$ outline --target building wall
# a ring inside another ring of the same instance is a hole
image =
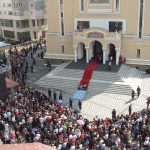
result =
[[[10,1],[1,0],[0,3],[1,10],[2,14],[0,14],[0,19],[11,20],[13,20],[13,27],[5,27],[0,25],[0,29],[2,30],[2,34],[4,37],[4,30],[10,31],[14,31],[15,35],[15,40],[19,40],[17,34],[17,32],[21,32],[19,33],[26,32],[30,32],[31,39],[33,40],[34,38],[34,33],[35,31],[37,35],[37,39],[39,39],[42,35],[42,31],[44,31],[47,33],[48,28],[47,23],[47,18],[45,11],[46,13],[46,5],[45,0],[25,0],[27,1],[21,0],[8,0]],[[29,27],[21,28],[17,28],[16,22],[21,20],[29,20]],[[13,3],[18,4],[16,3],[21,4],[19,3],[23,4],[19,7],[19,4],[18,7],[14,7]],[[16,12],[21,12],[22,15],[18,16],[17,17],[14,13]],[[41,19],[44,19],[46,24],[41,26]],[[33,27],[32,22],[32,20],[35,20],[35,27]],[[10,12],[11,10],[13,14],[12,15],[8,15],[9,10]],[[8,7],[8,5],[9,3],[13,5],[10,7]],[[39,22],[39,26],[37,26],[37,19]],[[5,3],[6,7],[3,7],[3,3]],[[4,14],[4,11],[6,11],[6,14]]]
[[[110,43],[114,43],[118,49],[121,47],[121,55],[127,58],[127,62],[131,63],[135,62],[139,63],[150,62],[148,61],[150,54],[149,49],[150,45],[150,41],[149,37],[150,33],[150,25],[149,18],[150,2],[144,0],[143,9],[143,29],[142,27],[143,34],[142,38],[139,38],[139,28],[140,6],[140,0],[120,0],[119,11],[115,11],[115,4],[116,0],[110,0],[110,3],[105,5],[91,5],[89,0],[84,0],[84,11],[81,11],[80,0],[64,0],[63,8],[64,10],[64,26],[65,34],[63,37],[61,34],[60,10],[59,0],[51,0],[48,4],[47,9],[48,7],[48,33],[52,33],[47,35],[47,39],[48,45],[46,57],[51,57],[50,53],[51,54],[57,54],[54,58],[64,57],[68,57],[65,55],[74,55],[74,51],[76,43],[83,42],[85,45],[85,47],[88,47],[90,42],[97,39],[89,39],[85,37],[82,32],[78,33],[74,32],[77,30],[77,21],[90,21],[90,28],[98,27],[104,29],[109,33],[109,21],[119,21],[123,22],[123,29],[121,33],[121,40],[118,41],[101,39],[97,40],[106,45]],[[140,49],[140,58],[137,58],[137,49]],[[65,51],[62,56],[62,45],[65,47]],[[53,33],[58,33],[57,35]],[[58,56],[59,53],[61,56]]]

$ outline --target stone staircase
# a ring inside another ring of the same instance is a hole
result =
[[[119,82],[123,82],[123,81],[117,73],[112,72],[98,71],[93,71],[92,77],[91,80],[97,80],[106,81]]]
[[[123,79],[128,78],[129,73],[131,69],[128,65],[122,64],[118,72],[118,75]]]
[[[130,95],[132,90],[130,86],[128,85],[124,85],[122,78],[127,78],[129,75],[131,69],[130,67],[126,65],[122,65],[118,73],[101,71],[93,71],[92,77],[87,91],[84,98],[82,99],[88,99],[92,97],[101,93],[108,93],[126,95]],[[55,70],[41,79],[37,82],[35,83],[37,84],[41,87],[45,88],[46,86],[47,90],[49,88],[67,93],[71,96],[73,96],[76,91],[81,80],[84,72],[84,70],[70,69],[65,69],[64,67],[60,67]],[[138,77],[138,73],[133,73],[136,74]],[[66,66],[65,63],[64,66]]]

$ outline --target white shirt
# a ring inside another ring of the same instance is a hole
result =
[[[9,130],[9,126],[7,122],[4,126],[5,126],[5,131],[8,132]]]
[[[44,118],[42,117],[39,118],[41,125],[44,121]]]
[[[63,128],[60,128],[59,130],[60,134],[63,130]]]
[[[22,119],[22,124],[25,124],[25,119]]]
[[[8,117],[6,113],[6,111],[3,115],[5,119]]]
[[[36,134],[36,138],[38,139],[42,136],[40,134]]]
[[[12,122],[15,122],[16,121],[14,116],[13,118],[12,116]]]
[[[77,139],[77,135],[74,135],[73,134],[72,139],[76,140]]]
[[[11,112],[7,112],[8,120],[11,121]]]
[[[107,140],[109,136],[107,135],[109,134],[105,134],[104,139]]]
[[[75,146],[71,146],[70,150],[75,150]]]

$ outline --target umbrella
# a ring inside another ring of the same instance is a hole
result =
[[[71,117],[70,115],[69,120],[76,120],[76,117],[72,116]]]
[[[83,120],[77,120],[77,124],[80,125],[84,125],[85,124]]]
[[[61,114],[61,119],[67,119],[67,117],[63,114],[62,116]]]
[[[54,102],[58,103],[62,103],[62,100],[57,100]]]

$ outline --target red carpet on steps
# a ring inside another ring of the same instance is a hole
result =
[[[92,76],[92,74],[94,70],[98,65],[97,60],[94,60],[85,70],[83,76],[82,80],[81,80],[80,84],[86,84],[88,86]]]

